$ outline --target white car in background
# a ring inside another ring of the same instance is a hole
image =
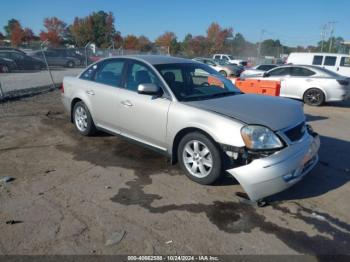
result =
[[[291,53],[288,57],[286,64],[295,64],[312,65],[322,67],[347,77],[350,77],[350,55],[346,54],[328,53]]]
[[[280,96],[285,97],[303,100],[307,104],[313,106],[321,106],[324,102],[337,101],[342,101],[350,98],[350,79],[335,73],[329,70],[315,66],[301,65],[286,65],[275,68],[264,73],[263,77],[250,77],[255,79],[280,81],[281,87],[280,92]]]
[[[271,64],[260,64],[262,65],[257,65],[248,69],[244,70],[241,74],[241,78],[243,78],[247,76],[262,76],[264,73],[265,72],[270,70],[276,67],[277,67],[277,65]]]
[[[218,60],[222,60],[227,62],[231,64],[243,66],[245,66],[247,65],[247,61],[240,59],[235,59],[232,55],[224,54],[214,54],[213,57],[213,59]]]

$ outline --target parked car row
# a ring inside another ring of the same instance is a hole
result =
[[[22,52],[20,52],[13,50],[0,50],[0,58],[8,60],[10,60],[12,65],[14,64],[16,65],[6,72],[9,72],[13,70],[41,70],[45,68],[46,67],[44,62],[40,60],[33,57],[29,56]]]
[[[220,73],[225,77],[238,77],[242,73],[243,69],[242,67],[232,64],[230,64],[224,61],[218,61],[213,59],[198,57],[193,59],[195,61],[201,62],[208,65],[209,66],[215,70]]]
[[[86,62],[86,57],[73,49],[50,49],[43,51],[35,51],[26,53],[21,50],[14,48],[4,47],[0,47],[0,73],[8,73],[15,70],[41,70],[46,68],[46,61],[49,67],[58,66],[72,68],[84,65],[87,62],[90,64],[90,59]]]

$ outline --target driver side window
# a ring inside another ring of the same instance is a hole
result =
[[[290,68],[288,67],[284,68],[278,68],[270,71],[268,75],[271,76],[283,76],[290,75]]]
[[[140,84],[144,84],[151,83],[156,85],[161,86],[160,82],[158,78],[149,68],[144,65],[136,62],[131,64],[128,70],[126,84],[125,88],[131,91],[137,92],[138,87]]]

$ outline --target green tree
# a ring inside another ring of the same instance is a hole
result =
[[[264,40],[261,44],[261,56],[270,56],[279,57],[279,56],[282,52],[282,45],[279,40],[267,39],[268,40]]]
[[[8,21],[7,25],[4,26],[4,29],[6,37],[9,39],[11,38],[12,31],[13,31],[15,26],[20,24],[20,22],[16,19],[13,18],[9,20]]]
[[[74,42],[79,46],[84,46],[89,42],[93,42],[96,46],[100,47],[105,48],[109,47],[115,39],[117,32],[115,28],[115,18],[111,12],[107,13],[103,11],[93,12],[93,13],[86,17],[81,18],[75,17],[73,24],[69,28],[69,30]]]
[[[112,40],[116,32],[114,25],[114,21],[115,21],[113,14],[111,12],[107,13],[103,11],[98,11],[100,12],[94,12],[91,14],[92,32],[93,35],[92,40],[98,47],[102,47],[105,48],[111,45]]]

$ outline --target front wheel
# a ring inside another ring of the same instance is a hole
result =
[[[183,137],[183,138],[180,142],[178,149],[178,157],[181,168],[182,168],[187,176],[192,180],[198,183],[206,185],[211,184],[214,182],[220,177],[222,169],[220,153],[213,141],[203,134],[198,132],[193,132],[195,133],[190,133]]]
[[[321,106],[325,101],[325,96],[324,94],[320,89],[316,88],[311,88],[305,92],[303,99],[305,103],[311,106]]]
[[[75,126],[79,133],[85,136],[89,136],[95,134],[96,132],[96,128],[90,113],[87,107],[84,103],[80,101],[75,104],[73,110],[73,118]]]

